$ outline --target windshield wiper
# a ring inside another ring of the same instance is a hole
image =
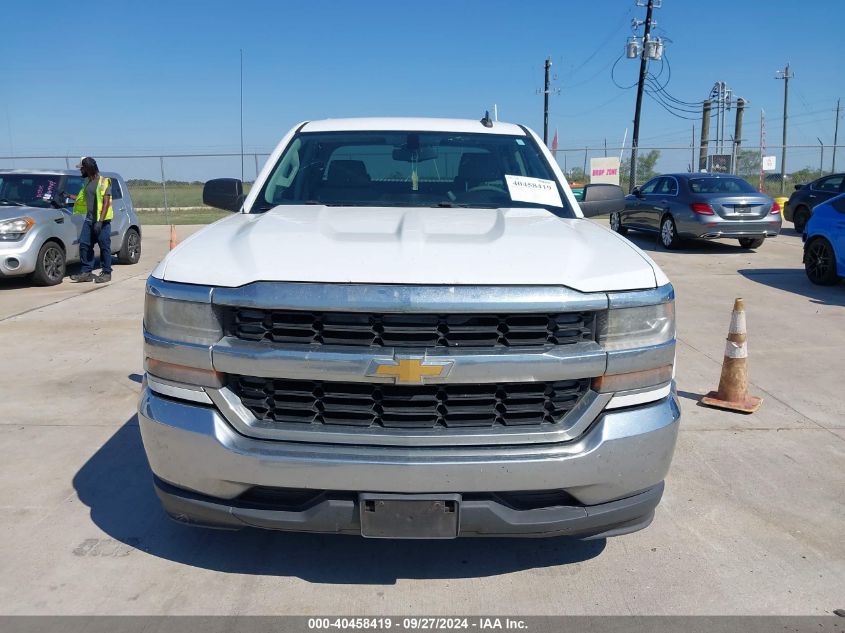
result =
[[[27,206],[23,203],[3,198],[4,199],[0,199],[0,204],[6,205],[25,206]]]
[[[437,202],[436,206],[442,208],[477,208],[490,209],[501,208],[499,205],[491,203],[457,203],[448,201]]]

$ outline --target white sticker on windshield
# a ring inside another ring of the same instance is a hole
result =
[[[557,186],[555,181],[529,177],[510,175],[505,175],[506,181],[512,200],[561,207],[563,206]]]

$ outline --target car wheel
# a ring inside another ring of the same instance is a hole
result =
[[[32,279],[37,285],[48,286],[56,285],[62,282],[65,275],[66,267],[66,261],[64,251],[58,243],[51,241],[47,241],[40,249],[37,257],[36,268],[32,275]]]
[[[129,228],[124,238],[123,244],[119,253],[118,258],[119,263],[124,264],[135,264],[139,261],[141,253],[141,240],[140,235],[136,229]]]
[[[805,271],[807,276],[812,283],[820,285],[833,285],[837,283],[839,279],[836,269],[835,253],[830,243],[825,238],[815,238],[806,246],[805,261]]]
[[[800,206],[794,211],[793,220],[794,227],[797,232],[802,233],[810,216],[810,210],[804,206]]]
[[[628,229],[622,225],[621,214],[618,212],[612,212],[610,215],[610,227],[613,231],[623,235],[627,234]]]
[[[676,249],[680,244],[680,240],[673,217],[670,215],[666,215],[661,222],[660,231],[660,240],[663,246],[667,249]]]
[[[747,249],[755,249],[760,247],[764,242],[765,238],[749,238],[739,238],[739,243],[742,248]]]

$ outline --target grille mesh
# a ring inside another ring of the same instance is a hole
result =
[[[230,387],[249,410],[260,420],[285,425],[322,425],[331,426],[429,429],[440,427],[453,428],[545,425],[558,423],[576,404],[589,388],[589,379],[526,383],[423,385],[411,386],[368,383],[307,381],[239,376],[231,376]]]
[[[293,311],[236,308],[228,310],[227,333],[240,339],[288,344],[407,348],[432,347],[471,347],[475,348],[534,347],[550,345],[566,345],[594,339],[595,313],[583,312],[548,314],[457,314],[447,315],[425,314],[391,314]]]

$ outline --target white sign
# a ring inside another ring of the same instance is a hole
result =
[[[762,156],[762,167],[763,171],[776,171],[776,156]]]
[[[505,175],[507,185],[512,200],[562,207],[562,201],[555,181],[535,178],[511,175]]]
[[[592,158],[590,161],[590,183],[594,184],[599,183],[620,185],[620,176],[619,172],[620,166],[620,161],[618,157],[602,157],[600,158]]]

